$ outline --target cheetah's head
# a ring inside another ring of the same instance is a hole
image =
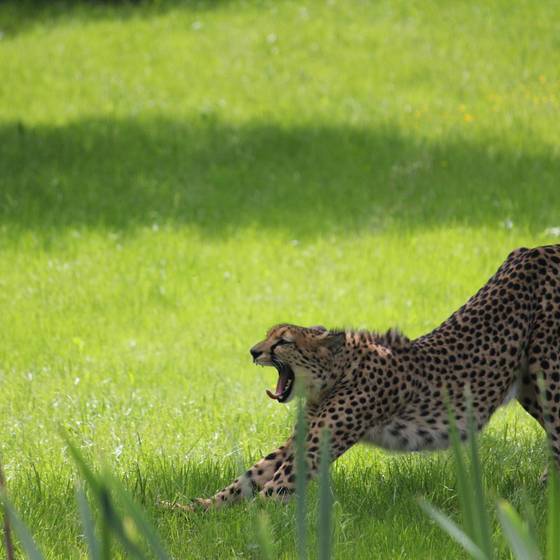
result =
[[[296,384],[304,390],[309,398],[316,396],[330,387],[334,381],[333,370],[335,356],[345,343],[345,333],[340,331],[331,331],[319,326],[306,328],[288,324],[280,324],[269,330],[265,339],[257,344],[250,350],[254,363],[264,366],[272,366],[276,368],[279,376],[275,392],[266,389],[269,397],[283,403],[290,401],[295,393],[294,388]]]

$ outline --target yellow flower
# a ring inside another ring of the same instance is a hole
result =
[[[473,121],[475,117],[472,115],[468,113],[465,113],[463,117],[463,120],[468,123]]]

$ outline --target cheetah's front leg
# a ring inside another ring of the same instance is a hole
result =
[[[286,443],[259,461],[238,478],[231,484],[217,493],[212,497],[207,499],[201,498],[196,499],[192,505],[184,505],[176,504],[173,506],[177,509],[193,510],[198,506],[206,510],[220,507],[238,502],[262,489],[265,484],[273,478],[274,474],[292,455],[292,437]]]
[[[309,478],[314,477],[318,471],[320,456],[320,441],[327,429],[331,435],[330,452],[330,458],[332,462],[360,440],[366,429],[362,424],[362,416],[359,410],[349,408],[345,400],[332,401],[325,403],[320,414],[311,418],[309,422],[309,429],[306,438],[306,455],[308,474]],[[281,465],[276,470],[271,480],[265,483],[264,487],[259,493],[261,497],[269,497],[284,499],[295,491],[295,482],[296,476],[294,454],[290,453],[286,455]],[[333,405],[337,411],[335,415],[331,413]]]

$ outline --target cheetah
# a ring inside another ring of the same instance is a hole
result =
[[[331,457],[333,461],[356,443],[363,442],[397,451],[440,450],[449,445],[448,402],[454,412],[459,433],[465,440],[468,428],[465,394],[468,386],[472,401],[472,412],[478,430],[484,426],[496,409],[513,397],[539,422],[549,435],[556,463],[560,468],[560,244],[531,249],[521,248],[513,251],[486,284],[458,310],[432,332],[411,340],[395,329],[382,334],[359,330],[329,330],[323,327],[302,327],[282,323],[270,329],[265,339],[251,348],[250,353],[255,364],[277,368],[278,379],[275,391],[267,390],[268,396],[280,403],[290,402],[299,386],[306,396],[306,455],[310,476],[318,471],[320,439],[324,429],[329,430],[331,437]],[[230,485],[209,499],[198,499],[185,508],[218,508],[257,493],[264,497],[284,499],[295,490],[294,433],[286,442],[254,465]]]

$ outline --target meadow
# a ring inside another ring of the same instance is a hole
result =
[[[253,503],[200,516],[161,511],[155,501],[208,496],[233,479],[242,467],[276,447],[289,435],[295,412],[268,399],[264,389],[275,385],[275,371],[253,367],[248,350],[276,322],[383,330],[396,325],[413,338],[439,325],[490,277],[512,248],[558,242],[560,231],[560,76],[560,20],[553,0],[425,1],[165,1],[141,4],[7,1],[0,3],[0,452],[10,495],[48,559],[79,558],[87,554],[74,499],[75,468],[59,433],[62,426],[94,466],[108,465],[144,507],[174,558],[260,558],[255,519],[264,509],[271,520],[277,558],[294,558],[294,506]],[[457,516],[456,486],[450,453],[397,455],[357,446],[334,465],[335,558],[465,558],[464,553],[420,510],[415,499],[422,495],[449,514]],[[544,493],[537,481],[546,461],[544,433],[515,403],[499,411],[480,440],[486,485],[518,507],[532,502],[539,532],[544,530]],[[499,558],[510,557],[495,525]]]

